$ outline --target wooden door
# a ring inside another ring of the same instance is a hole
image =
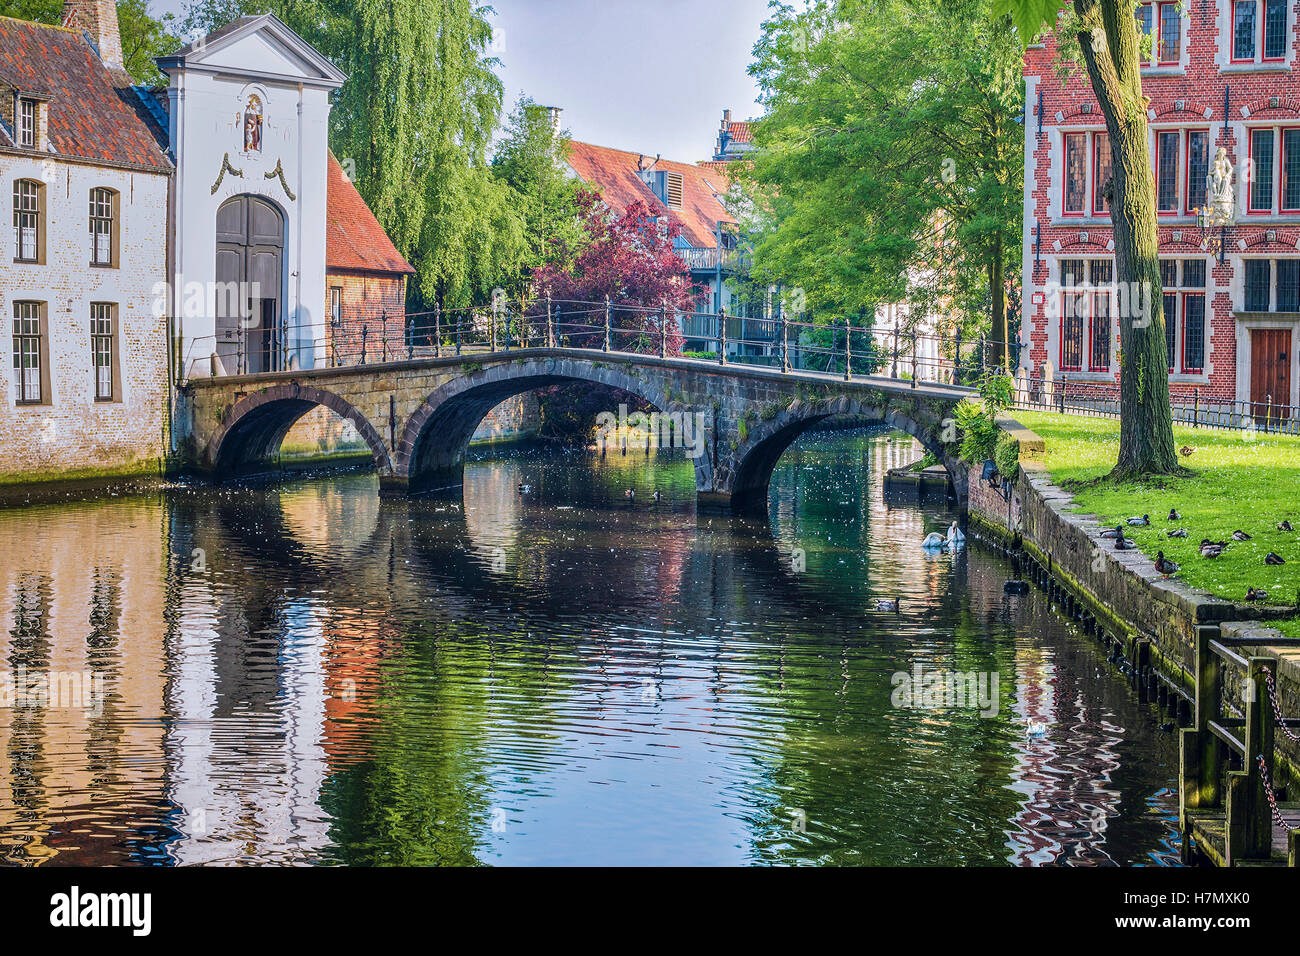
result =
[[[277,370],[283,363],[283,329],[280,309],[284,236],[284,220],[278,209],[259,196],[242,195],[229,198],[218,210],[216,220],[217,259],[216,274],[218,283],[238,286],[239,294],[233,298],[218,291],[216,322],[218,350],[228,371],[257,372]]]
[[[1251,396],[1252,410],[1258,426],[1265,427],[1270,423],[1289,420],[1291,413],[1289,407],[1291,391],[1291,330],[1287,328],[1275,329],[1251,329]]]

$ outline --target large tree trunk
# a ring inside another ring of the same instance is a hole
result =
[[[1148,141],[1147,102],[1142,92],[1138,58],[1138,34],[1132,0],[1073,0],[1080,21],[1079,40],[1085,64],[1107,124],[1111,149],[1114,186],[1111,210],[1115,249],[1115,280],[1121,288],[1150,290],[1149,295],[1129,296],[1127,313],[1117,316],[1121,327],[1120,456],[1111,477],[1123,479],[1152,474],[1170,474],[1179,470],[1173,436],[1157,236],[1153,169]]]

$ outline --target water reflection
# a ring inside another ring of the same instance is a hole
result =
[[[103,678],[103,707],[0,707],[0,849],[8,863],[320,863],[377,864],[573,863],[1114,864],[1173,862],[1173,749],[1088,642],[1051,613],[1039,594],[1004,596],[1005,565],[978,550],[926,557],[918,542],[951,519],[939,510],[884,504],[880,476],[917,452],[883,435],[857,432],[805,436],[783,459],[773,479],[770,523],[695,515],[692,464],[669,456],[528,452],[469,465],[463,497],[381,503],[370,475],[267,488],[174,490],[155,496],[0,511],[0,656],[9,671],[91,672]],[[906,710],[891,706],[892,674],[914,670],[998,675],[997,716],[981,717],[972,709]],[[899,598],[901,614],[875,610],[880,597]]]

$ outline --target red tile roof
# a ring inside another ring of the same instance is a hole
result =
[[[637,200],[645,201],[661,215],[668,215],[681,226],[683,238],[693,246],[713,248],[716,243],[713,235],[718,222],[735,223],[735,219],[726,209],[719,198],[730,186],[730,180],[716,169],[659,159],[656,163],[655,157],[575,141],[570,143],[569,165],[580,178],[600,191],[605,202],[617,215],[622,215],[630,204]],[[656,170],[680,172],[683,180],[682,209],[670,208],[659,201],[652,190],[638,175],[638,170],[651,167]]]
[[[416,271],[398,251],[332,153],[328,156],[327,227],[326,269],[411,274]]]
[[[49,141],[58,154],[93,161],[165,170],[171,166],[144,118],[144,108],[125,74],[108,71],[79,32],[0,16],[0,87],[47,95]]]
[[[752,142],[752,136],[751,121],[732,121],[728,126],[728,132],[731,139],[738,143],[748,143]]]

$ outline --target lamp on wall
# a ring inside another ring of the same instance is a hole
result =
[[[1220,264],[1224,264],[1226,247],[1226,231],[1227,221],[1221,219],[1214,214],[1213,209],[1207,208],[1196,208],[1196,222],[1198,227],[1206,233],[1202,244],[1213,255],[1217,257]],[[1220,229],[1217,235],[1210,231],[1216,226]]]

